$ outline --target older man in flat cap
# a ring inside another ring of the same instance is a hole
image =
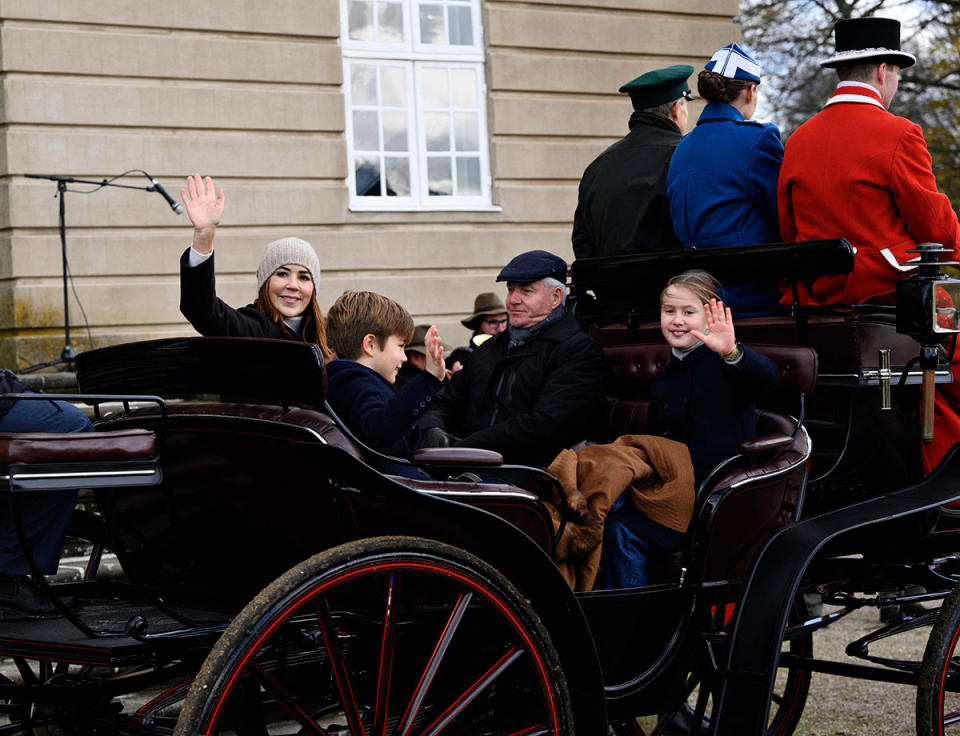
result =
[[[564,309],[566,262],[549,252],[538,250],[517,255],[500,273],[497,280],[507,282],[508,328],[477,346],[466,366],[449,380],[441,393],[441,402],[420,421],[424,432],[421,447],[454,446],[484,448],[500,452],[508,462],[547,466],[561,450],[582,440],[593,424],[600,406],[603,370],[602,349]]]
[[[800,288],[800,300],[807,304],[851,304],[891,300],[897,281],[913,273],[910,250],[923,242],[936,242],[955,252],[960,234],[957,217],[947,197],[938,191],[930,157],[920,126],[886,111],[898,89],[899,71],[914,64],[915,57],[900,50],[900,23],[892,18],[841,19],[835,26],[836,54],[820,63],[837,71],[840,83],[821,111],[803,124],[787,141],[778,186],[778,207],[783,241],[846,237],[856,249],[853,272],[844,275],[820,277]],[[960,419],[946,401],[960,407],[960,396],[956,396],[960,370],[954,365],[955,383],[937,391],[934,444],[923,444],[924,470],[932,469],[952,443],[960,439]]]
[[[577,258],[645,252],[680,248],[670,220],[666,195],[666,177],[669,161],[686,128],[687,122],[687,101],[693,99],[687,81],[694,70],[690,65],[677,65],[648,72],[622,86],[619,91],[630,95],[634,110],[630,118],[628,135],[608,148],[586,168],[581,180],[572,236],[574,252]]]

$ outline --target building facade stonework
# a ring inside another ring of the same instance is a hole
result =
[[[486,206],[460,209],[373,209],[351,204],[348,134],[357,118],[347,121],[343,0],[288,0],[144,3],[139,0],[0,0],[0,63],[3,91],[0,113],[0,366],[16,369],[58,357],[63,345],[63,298],[56,184],[24,177],[24,173],[58,175],[99,181],[132,169],[145,169],[177,197],[188,173],[210,174],[227,194],[226,214],[216,240],[218,293],[235,307],[253,301],[256,267],[266,242],[285,235],[302,236],[316,247],[322,266],[317,295],[324,310],[346,288],[375,290],[401,302],[419,322],[436,322],[448,345],[464,343],[469,335],[458,320],[470,312],[475,294],[501,288],[494,281],[499,268],[518,252],[541,247],[571,260],[570,232],[580,174],[597,153],[625,133],[630,101],[615,92],[622,83],[650,69],[680,62],[700,67],[715,49],[739,38],[737,0],[482,0],[474,29],[483,41],[472,61],[482,69]],[[158,194],[105,187],[94,192],[65,194],[67,250],[73,281],[70,296],[71,343],[75,351],[118,342],[193,333],[178,311],[178,258],[192,236],[186,215],[176,216]],[[390,0],[373,6],[406,3],[411,24],[424,0]],[[117,182],[148,186],[139,173]],[[443,8],[472,0],[443,0]]]

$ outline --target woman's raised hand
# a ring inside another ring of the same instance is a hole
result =
[[[727,355],[735,349],[736,341],[731,311],[729,307],[725,307],[722,301],[711,299],[710,303],[704,305],[707,329],[703,332],[691,329],[690,334],[703,342],[714,352],[721,356]]]
[[[443,348],[436,325],[432,325],[427,331],[424,342],[426,350],[426,364],[425,369],[433,375],[439,380],[443,381],[446,376],[446,370],[443,358]]]
[[[213,235],[222,217],[224,209],[224,198],[223,189],[215,190],[212,178],[208,176],[204,178],[197,174],[187,177],[187,189],[181,189],[181,196],[188,215],[195,229],[193,248],[204,255],[212,250]]]

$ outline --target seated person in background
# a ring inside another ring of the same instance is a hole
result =
[[[460,321],[463,325],[473,331],[470,342],[472,348],[477,347],[487,339],[504,331],[507,327],[508,318],[506,308],[500,298],[493,292],[480,293],[475,299],[473,314]]]
[[[258,293],[255,302],[239,309],[232,308],[216,296],[214,269],[213,240],[224,211],[224,191],[215,189],[211,178],[195,174],[187,179],[188,190],[180,189],[183,202],[194,229],[192,246],[183,253],[180,264],[181,297],[180,311],[202,336],[258,337],[312,342],[318,346],[325,360],[331,357],[327,344],[324,319],[317,301],[315,283],[320,273],[320,263],[315,251],[307,241],[294,237],[286,237],[269,243],[257,270]]]
[[[469,344],[455,349],[452,354],[447,357],[448,369],[452,374],[462,369],[473,350],[489,338],[498,334],[506,329],[508,320],[506,308],[501,300],[492,292],[486,292],[478,295],[475,299],[473,313],[461,321],[463,325],[473,331]]]
[[[400,368],[407,359],[404,349],[413,332],[413,319],[401,305],[379,294],[361,291],[346,291],[336,300],[328,312],[327,333],[330,344],[338,358],[327,364],[328,402],[343,422],[360,440],[378,452],[406,459],[419,447],[421,433],[417,421],[435,401],[445,375],[442,347],[436,326],[431,326],[425,333],[425,369],[398,391],[394,386]],[[426,477],[414,468],[397,463],[378,463],[381,472],[418,478]]]
[[[25,493],[20,495],[20,516],[32,554],[43,574],[56,574],[61,550],[76,499],[76,491]],[[29,578],[30,570],[19,541],[7,498],[0,501],[0,609],[7,608],[34,614],[54,613],[55,609],[49,601],[37,592]],[[65,433],[93,431],[92,424],[82,410],[64,401],[18,400],[0,400],[0,433],[31,433],[38,432]],[[9,370],[0,370],[0,393],[33,393]]]
[[[443,390],[440,402],[420,422],[425,431],[423,447],[456,446],[490,449],[501,453],[507,462],[546,466],[565,448],[579,442],[589,433],[600,409],[604,368],[601,348],[564,309],[566,264],[560,257],[538,249],[518,255],[499,273],[497,280],[507,282],[508,329],[492,337],[475,349],[463,370],[454,374]]]
[[[682,442],[690,450],[696,485],[700,485],[718,463],[739,453],[739,443],[756,435],[756,402],[774,393],[780,379],[776,364],[736,341],[731,311],[718,300],[719,283],[706,271],[690,270],[670,279],[661,295],[661,330],[672,350],[672,358],[654,380],[644,432]],[[621,497],[613,506],[604,523],[603,553],[596,588],[620,588],[646,584],[646,564],[649,551],[654,544],[671,549],[678,548],[685,535],[656,524]]]

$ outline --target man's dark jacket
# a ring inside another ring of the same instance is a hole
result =
[[[646,252],[679,248],[680,244],[674,233],[666,193],[666,178],[670,160],[682,136],[679,127],[670,119],[647,112],[634,112],[630,120],[630,131],[628,135],[608,148],[586,168],[580,183],[578,207],[575,213],[572,240],[576,258]]]
[[[583,439],[593,426],[601,406],[603,367],[602,351],[594,339],[587,335],[571,315],[565,315],[525,343],[508,350],[509,330],[496,335],[475,349],[464,369],[455,374],[441,392],[441,402],[420,421],[424,429],[439,427],[461,438],[457,445],[499,451],[508,462],[546,467],[562,449]]]

